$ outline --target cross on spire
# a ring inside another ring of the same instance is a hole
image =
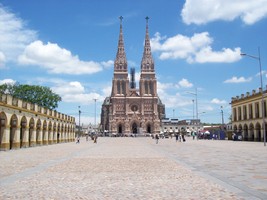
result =
[[[145,18],[147,23],[148,23],[149,17],[148,16]]]
[[[122,21],[123,17],[121,16],[118,18],[120,19],[120,23],[122,23]]]

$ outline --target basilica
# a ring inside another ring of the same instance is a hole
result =
[[[109,133],[109,135],[123,136],[136,135],[143,135],[160,133],[161,129],[161,122],[164,117],[165,119],[165,106],[161,101],[157,93],[157,82],[154,61],[152,56],[151,49],[148,26],[148,17],[146,17],[146,28],[144,48],[141,64],[139,88],[136,88],[135,77],[135,68],[130,68],[130,77],[129,74],[126,55],[124,47],[124,41],[122,25],[122,17],[120,17],[120,28],[118,45],[116,57],[114,63],[114,70],[111,95],[105,98],[101,110],[101,128],[104,133]]]

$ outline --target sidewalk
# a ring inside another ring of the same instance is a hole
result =
[[[111,199],[213,199],[267,199],[267,148],[261,143],[223,141],[193,140],[189,137],[185,143],[175,142],[175,138],[171,139],[160,139],[158,145],[152,138],[103,138],[99,137],[96,145],[90,139],[87,143],[83,137],[80,144],[66,143],[4,152],[0,152],[0,199]]]

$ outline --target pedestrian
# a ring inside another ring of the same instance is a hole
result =
[[[186,141],[185,138],[184,134],[182,134],[182,139],[184,143]]]
[[[76,142],[76,144],[79,144],[80,142],[80,137],[78,135]]]
[[[87,133],[86,135],[86,141],[88,141],[88,137],[89,137]]]
[[[194,141],[195,138],[195,132],[192,133],[193,139]]]
[[[159,136],[157,133],[155,137],[156,141],[156,144],[158,144]]]
[[[94,143],[97,143],[97,134],[95,134],[94,137]]]
[[[175,136],[176,138],[176,142],[177,142],[179,138],[179,134],[177,132]]]

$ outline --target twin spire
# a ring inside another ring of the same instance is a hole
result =
[[[123,17],[121,16],[119,17],[120,21],[120,31],[118,44],[118,48],[116,57],[114,65],[114,71],[117,72],[121,72],[128,73],[128,71],[126,55],[124,47],[124,43],[122,27],[122,21]],[[154,72],[154,63],[151,51],[150,41],[148,27],[148,23],[149,17],[146,17],[146,29],[145,42],[143,55],[141,63],[141,72]]]

